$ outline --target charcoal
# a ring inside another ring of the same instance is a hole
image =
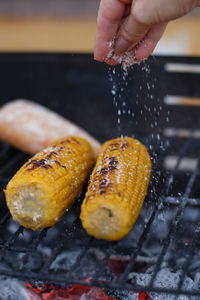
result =
[[[71,250],[62,251],[64,252],[60,253],[52,263],[49,270],[57,272],[58,271],[66,271],[70,270],[70,269],[75,263],[81,251],[81,249],[69,249]]]
[[[40,256],[38,252],[35,252],[30,255],[26,256],[26,254],[19,254],[17,258],[16,264],[17,268],[27,270],[29,273],[30,269],[32,271],[36,271],[41,267],[42,263],[42,259],[41,254]]]

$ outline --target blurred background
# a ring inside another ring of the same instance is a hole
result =
[[[92,52],[93,48],[96,28],[96,19],[99,2],[99,0],[0,0],[0,52],[31,52],[35,51],[46,52]],[[191,14],[176,21],[170,23],[164,36],[155,52],[161,54],[200,55],[200,41],[199,37],[200,27],[200,10],[199,8]]]

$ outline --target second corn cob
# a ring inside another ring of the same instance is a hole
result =
[[[81,218],[83,226],[89,234],[99,239],[110,240],[118,240],[125,236],[132,228],[137,219],[143,203],[148,187],[151,171],[151,162],[150,157],[144,145],[137,140],[130,138],[119,138],[108,141],[104,144],[101,151],[94,169],[91,175],[87,193],[81,208]]]
[[[35,230],[40,229],[54,225],[64,214],[71,205],[80,192],[89,174],[94,161],[94,155],[91,146],[85,139],[74,137],[67,137],[57,140],[57,141],[33,157],[26,163],[21,168],[14,176],[7,185],[5,193],[6,197],[7,205],[13,217],[13,219],[25,227],[30,228]]]

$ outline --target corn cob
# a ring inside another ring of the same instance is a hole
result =
[[[144,145],[132,138],[118,138],[106,142],[102,147],[94,169],[91,175],[87,192],[81,208],[81,213],[80,217],[84,228],[91,235],[99,239],[110,240],[118,240],[124,237],[132,228],[137,219],[143,203],[148,187],[151,171],[151,162],[150,157]]]
[[[7,205],[13,217],[13,219],[25,227],[36,230],[51,226],[57,222],[59,218],[63,216],[67,209],[73,204],[74,200],[80,192],[89,174],[94,161],[94,155],[90,145],[85,139],[74,137],[66,137],[58,140],[54,143],[34,156],[26,163],[20,169],[9,182],[5,191]]]

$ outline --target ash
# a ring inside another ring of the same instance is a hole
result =
[[[4,276],[0,276],[0,300],[40,300],[40,298],[36,295],[24,287],[24,283],[16,279],[9,278]]]
[[[162,270],[158,272],[157,276],[154,282],[154,286],[160,288],[168,288],[172,290],[176,290],[179,280],[181,274],[180,271],[176,272],[177,273],[172,272],[167,268],[163,268]],[[148,292],[149,296],[154,300],[178,300],[176,299],[185,300],[198,300],[199,296],[176,296],[169,294],[163,294],[161,295],[157,293],[153,292]],[[134,273],[134,272],[129,274],[129,278],[133,284],[135,283],[138,285],[143,286],[147,286],[149,283],[152,276],[152,272],[150,271],[149,273],[143,274]],[[183,284],[183,290],[187,291],[188,290],[198,290],[198,288],[195,282],[190,278],[186,276],[184,281]]]

